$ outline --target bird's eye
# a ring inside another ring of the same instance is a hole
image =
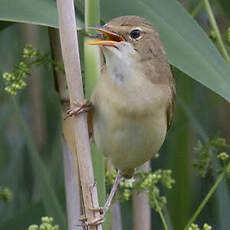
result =
[[[133,29],[130,33],[130,37],[133,39],[138,40],[141,36],[141,31],[138,29]]]

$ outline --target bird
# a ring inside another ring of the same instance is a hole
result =
[[[88,45],[95,45],[101,47],[105,62],[101,69],[101,75],[93,91],[90,101],[93,107],[92,112],[92,123],[94,139],[97,147],[112,163],[118,171],[114,184],[108,199],[103,208],[104,215],[109,208],[119,182],[122,177],[131,178],[135,169],[150,159],[158,152],[164,141],[167,133],[172,123],[176,100],[176,92],[174,79],[167,59],[167,55],[162,42],[158,31],[147,19],[137,16],[122,16],[113,19],[102,26],[95,26],[89,27],[104,35],[102,39],[89,41]],[[85,110],[83,105],[79,110]],[[86,104],[87,109],[89,104]]]

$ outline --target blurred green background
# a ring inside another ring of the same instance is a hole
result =
[[[211,30],[206,11],[202,8],[194,19],[189,15],[197,6],[201,2],[192,0],[180,0],[185,12],[176,0],[152,1],[148,0],[122,1],[109,1],[103,0],[101,4],[101,21],[105,22],[113,17],[121,15],[135,14],[146,17],[154,23],[159,29],[166,47],[176,82],[177,90],[177,107],[173,126],[160,152],[160,158],[152,162],[153,169],[168,168],[172,169],[176,183],[173,189],[167,192],[168,203],[167,208],[171,229],[182,230],[199,204],[215,181],[217,174],[215,170],[210,169],[206,178],[200,178],[193,167],[194,157],[193,149],[199,139],[204,141],[218,133],[230,143],[230,109],[228,101],[230,101],[230,72],[229,67],[221,57],[208,38]],[[41,216],[52,216],[61,229],[66,229],[66,218],[65,195],[61,138],[61,118],[58,94],[55,90],[52,70],[47,64],[33,69],[31,74],[28,78],[28,86],[15,97],[8,95],[4,90],[4,82],[0,77],[0,186],[7,187],[13,192],[13,199],[7,203],[0,201],[0,229],[7,230],[27,229],[29,225],[40,222]],[[15,2],[11,0],[0,0],[0,75],[11,70],[20,60],[24,44],[31,43],[35,47],[44,52],[50,52],[50,45],[47,27],[42,25],[57,26],[57,14],[54,1],[33,1],[29,3],[24,0]],[[228,230],[230,225],[229,215],[230,211],[229,181],[224,181],[197,220],[197,224],[209,223],[217,230]],[[230,44],[226,39],[230,16],[230,4],[228,0],[212,0],[211,4],[217,21],[228,51]],[[130,225],[131,211],[131,206],[129,202],[122,204],[123,218],[123,230],[133,229]],[[83,1],[75,1],[78,14],[78,27],[82,29],[84,12]],[[152,210],[152,229],[163,229],[157,213]],[[30,25],[19,22],[29,22],[41,25]]]

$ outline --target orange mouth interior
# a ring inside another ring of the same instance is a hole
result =
[[[113,46],[114,48],[115,44],[116,44],[122,41],[124,41],[124,38],[117,34],[113,32],[109,31],[103,26],[93,26],[88,28],[94,29],[101,33],[105,35],[105,40],[100,39],[98,40],[93,40],[89,42],[88,41],[88,45],[96,45],[109,46]]]

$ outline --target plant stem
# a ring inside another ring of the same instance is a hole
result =
[[[217,180],[208,193],[197,209],[196,211],[186,226],[184,230],[188,230],[191,224],[194,223],[194,222],[200,213],[203,209],[204,207],[212,196],[216,190],[218,186],[223,179],[225,174],[225,169],[219,176]]]
[[[59,29],[61,42],[62,54],[64,63],[67,82],[70,99],[71,106],[73,109],[76,103],[82,103],[84,99],[81,71],[79,53],[78,40],[78,36],[76,32],[76,22],[74,6],[74,0],[68,0],[64,1],[62,0],[57,0],[57,4],[59,19]],[[92,222],[99,213],[92,210],[92,207],[98,207],[97,189],[95,185],[92,162],[91,159],[90,145],[89,138],[87,120],[87,113],[83,113],[79,115],[74,117],[74,128],[75,140],[77,151],[77,155],[79,170],[80,179],[82,191],[84,209],[86,218],[88,222]],[[102,229],[101,225],[95,226],[89,225],[87,229],[90,230],[100,230]]]
[[[217,42],[219,46],[220,50],[220,51],[228,64],[229,66],[230,64],[230,57],[226,49],[223,41],[218,27],[213,13],[212,9],[210,5],[209,0],[203,0],[204,2],[205,7],[211,26],[215,33],[217,38]]]
[[[101,67],[100,58],[101,60],[99,48],[95,46],[89,46],[88,43],[91,39],[86,35],[84,38],[84,61],[85,69],[84,73],[85,73],[84,77],[85,95],[89,99],[98,79],[100,75],[100,65]],[[105,171],[104,158],[102,154],[96,148],[95,144],[91,144],[92,157],[94,172],[95,177],[97,185],[99,202],[100,206],[103,206],[106,200],[105,176]],[[95,25],[100,25],[100,0],[85,0],[85,30],[87,35],[88,30],[88,26]],[[109,216],[110,215],[106,215],[105,219],[105,223],[102,225],[104,230],[110,229]]]
[[[87,33],[88,31],[88,26],[97,25],[99,25],[100,21],[100,1],[98,0],[86,0],[85,3],[85,28]]]
[[[159,206],[159,204],[157,200],[158,199],[155,199],[155,203],[157,208],[157,212],[158,211],[163,225],[165,230],[168,230],[168,227],[166,221],[162,212],[162,210]]]
[[[142,229],[143,230],[147,230],[151,229],[151,210],[149,204],[149,200],[148,195],[146,191],[144,191],[139,193],[135,192],[133,193],[132,198],[133,219],[133,230],[138,230]],[[147,172],[151,169],[150,162],[150,161],[147,162],[137,169],[145,172]]]
[[[76,148],[74,142],[74,135],[73,124],[74,120],[72,118],[70,119],[62,120],[62,142],[64,171],[66,198],[66,202],[68,225],[68,230],[77,230],[81,229],[76,226],[76,220],[79,220],[81,215],[81,203],[80,199],[81,197],[80,190],[80,186],[79,169],[77,161],[77,157],[75,153]],[[66,86],[67,85],[64,71],[55,71],[55,63],[59,63],[63,62],[62,58],[60,40],[59,33],[58,29],[50,28],[48,29],[49,35],[51,48],[53,69],[54,80],[56,83],[57,91],[59,95],[60,101],[63,117],[64,117],[66,110],[70,107],[69,103],[65,103],[69,100],[68,90]]]
[[[205,1],[201,0],[200,1],[192,11],[191,13],[190,13],[193,18],[195,18],[204,6],[204,2]],[[209,0],[211,1],[213,0]]]
[[[85,77],[84,81],[85,85],[85,89],[86,97],[89,98],[98,79],[100,74],[100,55],[99,48],[95,46],[90,46],[87,44],[90,40],[89,36],[85,36],[84,39],[84,52],[85,72]],[[100,13],[99,0],[86,0],[85,3],[85,31],[88,32],[88,27],[94,25],[99,25],[100,23]]]
[[[191,15],[194,19],[195,18],[203,7],[204,3],[204,2],[205,1],[201,0],[193,10],[191,13]]]

